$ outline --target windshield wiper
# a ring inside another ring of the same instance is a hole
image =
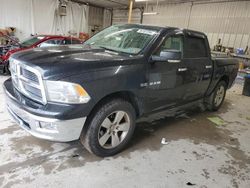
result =
[[[106,50],[114,52],[119,53],[130,55],[134,55],[132,53],[124,52],[125,51],[120,51],[113,49],[108,48],[103,46],[97,46],[99,47]]]
[[[102,46],[97,46],[99,47],[106,50],[120,53],[121,52],[113,49],[112,49]]]

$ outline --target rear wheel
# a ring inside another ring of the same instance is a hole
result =
[[[212,111],[216,111],[220,108],[223,103],[225,98],[227,85],[225,81],[220,81],[217,85],[214,91],[208,99],[207,101],[207,105],[206,105],[208,110]]]
[[[80,138],[81,142],[85,147],[90,152],[102,157],[111,156],[116,154],[125,148],[132,136],[134,131],[135,125],[135,111],[132,105],[128,102],[122,99],[115,99],[103,105],[93,114],[88,123],[88,128],[82,131]]]

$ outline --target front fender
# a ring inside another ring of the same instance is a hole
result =
[[[143,97],[143,93],[141,90],[140,84],[145,82],[146,78],[146,72],[145,68],[146,68],[145,64],[141,63],[134,63],[136,64],[123,65],[119,65],[111,67],[88,72],[82,74],[71,76],[61,80],[80,84],[87,91],[91,98],[90,102],[88,104],[90,107],[87,109],[93,109],[96,104],[105,97],[110,95],[114,93],[123,92],[128,92],[132,93],[139,98]]]

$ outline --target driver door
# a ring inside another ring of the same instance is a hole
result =
[[[185,90],[184,81],[186,70],[185,65],[182,59],[183,55],[183,46],[184,36],[179,34],[173,34],[175,35],[166,36],[160,46],[153,54],[153,56],[159,56],[159,59],[161,59],[161,55],[164,50],[172,50],[181,52],[181,58],[177,60],[170,60],[172,59],[165,60],[161,60],[150,63],[148,78],[148,87],[147,87],[150,99],[150,104],[152,111],[154,111],[172,107],[177,106],[183,103],[183,98]]]

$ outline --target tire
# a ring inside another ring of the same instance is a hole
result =
[[[224,101],[226,95],[227,83],[224,81],[220,81],[217,85],[214,91],[213,92],[208,98],[206,102],[206,106],[209,111],[216,111],[220,108]]]
[[[9,62],[8,62],[5,67],[5,72],[8,76],[9,75],[11,74],[9,68]]]
[[[10,75],[9,64],[10,63],[6,63],[4,66],[3,71],[4,74],[6,75]]]
[[[102,105],[96,110],[92,114],[81,134],[80,139],[81,142],[88,151],[98,156],[103,157],[111,156],[116,154],[123,150],[131,139],[133,135],[135,127],[135,122],[136,116],[135,111],[132,105],[128,101],[121,99],[114,99]]]

